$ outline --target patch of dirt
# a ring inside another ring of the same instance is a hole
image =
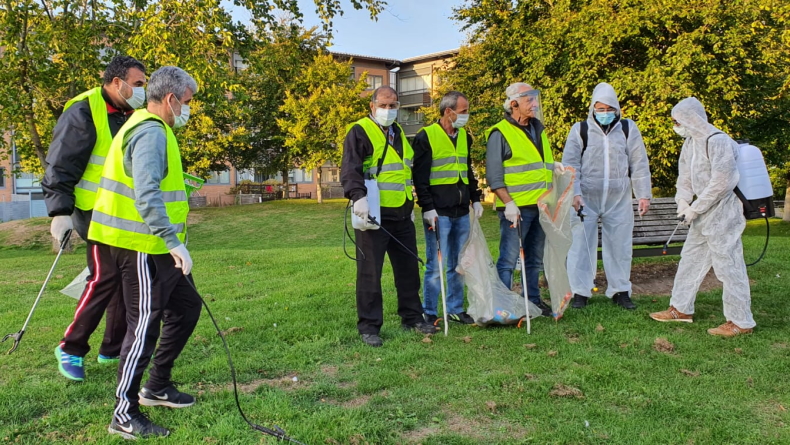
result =
[[[687,369],[681,369],[680,372],[690,377],[697,377],[701,374],[700,373],[699,371],[691,371]]]
[[[338,404],[338,406],[348,409],[352,409],[355,408],[360,407],[368,403],[372,396],[370,395],[361,395],[361,396],[353,398],[347,401]]]
[[[279,378],[265,379],[256,379],[246,383],[238,383],[238,390],[242,393],[252,393],[260,387],[265,385],[274,388],[282,389],[288,391],[308,387],[310,384],[304,381],[293,373]],[[232,384],[222,385],[206,385],[198,383],[199,394],[206,391],[215,392],[224,389],[231,391],[233,390]],[[296,377],[296,381],[292,380]]]
[[[472,441],[483,443],[509,443],[521,440],[528,436],[529,430],[521,425],[510,422],[505,422],[493,419],[487,416],[480,416],[473,419],[463,417],[457,414],[444,411],[443,414],[445,419],[443,422],[403,433],[398,443],[411,444],[420,444],[431,436],[441,433],[449,433],[460,436]]]
[[[321,367],[321,373],[327,376],[331,377],[335,377],[337,373],[338,369],[338,366],[325,365]]]
[[[33,219],[17,220],[0,223],[0,231],[3,235],[3,243],[5,246],[28,247],[35,244],[42,245],[47,245],[54,242],[49,232],[49,219],[43,219],[35,218]],[[71,241],[72,248],[85,242],[74,232],[72,232]]]
[[[550,396],[555,397],[563,397],[576,398],[580,399],[585,397],[584,396],[581,390],[577,388],[558,383],[557,382],[549,393]]]
[[[656,351],[666,353],[672,353],[674,350],[674,345],[665,338],[656,338],[654,342],[653,347]]]

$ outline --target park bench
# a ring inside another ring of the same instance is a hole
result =
[[[647,214],[641,217],[638,213],[638,200],[633,200],[634,224],[632,235],[633,257],[640,257],[659,256],[663,255],[663,246],[678,225],[677,212],[677,206],[673,198],[654,198],[651,202],[650,208]],[[667,250],[666,255],[679,255],[682,248],[681,244],[685,241],[689,228],[681,225],[677,230],[672,238],[672,245]],[[599,222],[599,238],[598,246],[601,247],[600,226]],[[602,259],[602,252],[598,250],[598,259]]]

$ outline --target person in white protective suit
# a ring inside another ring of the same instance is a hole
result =
[[[632,235],[634,220],[632,205],[632,192],[638,198],[640,217],[648,211],[651,198],[651,176],[645,147],[639,129],[633,121],[622,118],[619,102],[614,88],[606,83],[600,83],[594,88],[587,121],[586,150],[584,146],[584,123],[575,123],[567,137],[562,160],[564,165],[576,168],[577,174],[574,189],[572,220],[573,241],[567,259],[568,275],[573,295],[572,308],[584,308],[592,294],[597,256],[599,217],[601,222],[603,263],[608,285],[605,295],[627,310],[637,308],[630,297],[631,289],[630,275],[632,259]],[[579,206],[583,206],[584,223],[578,216]]]
[[[712,266],[718,279],[723,282],[723,309],[726,322],[718,327],[707,330],[709,334],[728,337],[751,333],[756,324],[750,310],[750,288],[742,248],[741,236],[745,226],[742,203],[734,192],[740,176],[736,163],[738,155],[738,144],[726,134],[709,123],[703,105],[693,96],[679,102],[672,110],[674,130],[685,139],[680,156],[675,200],[678,206],[678,218],[683,217],[683,223],[690,226],[676,274],[668,310],[650,314],[651,318],[658,321],[693,322],[695,296],[702,281]]]

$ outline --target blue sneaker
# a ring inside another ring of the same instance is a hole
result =
[[[108,356],[101,354],[99,354],[97,359],[98,363],[103,364],[118,364],[120,360],[120,356]]]
[[[81,382],[85,378],[83,363],[83,357],[68,354],[62,351],[62,350],[59,344],[55,350],[55,355],[59,362],[58,365],[60,373],[68,379]]]

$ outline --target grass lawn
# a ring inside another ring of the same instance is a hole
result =
[[[733,339],[714,338],[704,331],[723,322],[720,290],[699,294],[694,324],[656,323],[646,314],[667,308],[669,296],[636,297],[637,311],[625,312],[600,295],[583,311],[569,310],[559,323],[542,317],[533,321],[531,336],[514,327],[491,328],[451,325],[450,336],[434,335],[431,342],[399,328],[391,269],[386,265],[383,279],[385,299],[384,347],[375,349],[362,344],[355,328],[355,265],[342,254],[341,240],[344,203],[298,201],[195,210],[190,235],[195,281],[228,337],[241,385],[243,407],[252,420],[265,426],[278,425],[305,444],[463,444],[486,443],[751,444],[790,444],[790,340],[788,336],[790,273],[788,262],[790,224],[771,221],[771,245],[764,261],[749,269],[755,318],[758,324],[754,334]],[[0,443],[119,443],[121,438],[108,436],[117,369],[95,362],[101,331],[93,336],[84,383],[71,383],[59,375],[53,351],[73,315],[76,301],[58,293],[85,265],[84,245],[63,257],[21,344],[13,356],[0,355]],[[180,410],[144,408],[152,420],[173,430],[167,444],[240,444],[276,442],[250,430],[236,413],[225,354],[205,312],[173,372],[182,389],[197,396],[196,406]],[[19,242],[4,223],[0,229],[0,335],[19,330],[55,256],[48,249],[46,219],[26,221],[30,242]],[[763,222],[751,222],[744,237],[747,261],[757,257],[764,241]],[[497,216],[488,209],[482,221],[495,259],[498,245]],[[420,250],[424,258],[422,235],[418,231]],[[639,261],[666,262],[668,257]]]

